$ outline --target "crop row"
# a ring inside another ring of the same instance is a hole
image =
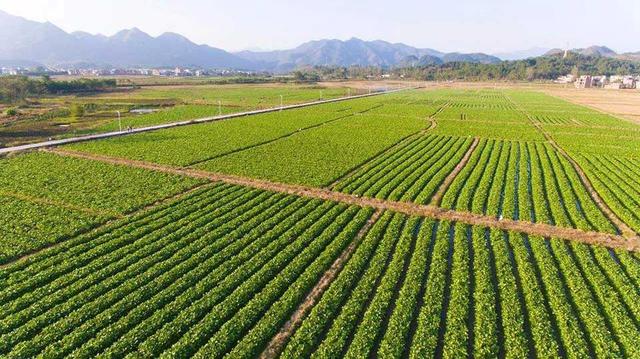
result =
[[[193,192],[179,200],[113,223],[98,230],[69,240],[62,245],[0,270],[3,289],[0,298],[0,353],[7,356],[24,357],[40,355],[49,357],[72,356],[122,356],[134,352],[150,355],[187,355],[218,356],[228,351],[246,336],[242,350],[258,350],[268,342],[320,277],[353,239],[370,215],[371,210],[300,198],[228,185],[213,185]]]
[[[335,189],[344,192],[370,197],[385,199],[428,203],[431,199],[447,176],[460,161],[471,144],[472,139],[443,136],[419,136],[403,142],[389,151],[373,159],[351,176],[343,180],[336,185]]]
[[[550,240],[497,230],[401,216],[386,213],[372,229],[365,240],[288,341],[280,354],[282,358],[316,357],[502,357],[546,357],[635,356],[638,346],[638,301],[640,294],[635,276],[640,268],[638,258],[627,252],[567,243],[557,239]]]
[[[640,181],[637,179],[640,174],[640,165],[637,161],[625,158],[616,158],[605,156],[590,155],[588,156],[580,156],[579,161],[584,168],[589,178],[598,192],[615,213],[632,228],[637,232],[640,232]]]
[[[531,221],[581,229],[611,232],[616,230],[595,203],[583,185],[578,175],[569,162],[550,146],[539,143],[528,143],[485,140],[480,142],[466,166],[459,174],[445,193],[442,202],[443,207],[474,212],[502,218]]]

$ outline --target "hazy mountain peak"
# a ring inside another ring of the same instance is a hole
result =
[[[184,36],[173,32],[166,32],[157,37],[157,39],[171,41],[187,43],[193,44],[193,42]]]
[[[605,46],[594,45],[586,48],[571,49],[570,52],[584,56],[597,57],[607,57],[618,58],[619,56],[615,51]],[[551,56],[564,54],[565,50],[557,48],[550,50],[543,55],[546,56]]]
[[[152,39],[152,37],[138,28],[133,26],[133,28],[121,30],[109,38],[113,40],[128,41],[132,41],[147,40]]]
[[[22,60],[52,65],[81,63],[120,67],[162,67],[189,66],[209,68],[226,68],[283,71],[288,71],[299,67],[323,65],[332,66],[374,66],[390,68],[400,66],[428,66],[452,62],[497,63],[501,59],[482,53],[445,53],[427,48],[419,48],[400,43],[392,43],[382,40],[366,41],[354,36],[347,40],[323,39],[306,42],[293,49],[261,52],[244,51],[234,54],[206,45],[197,45],[179,33],[167,32],[157,37],[153,37],[136,27],[122,30],[111,36],[95,35],[79,31],[70,34],[52,24],[32,21],[8,14],[0,10],[0,60]],[[573,51],[594,56],[638,58],[633,54],[617,55],[614,51],[604,46],[594,46]]]
[[[180,35],[172,33],[167,33],[155,38],[136,27],[120,31],[109,37],[81,32],[67,33],[51,24],[32,21],[0,12],[0,60],[22,60],[51,65],[94,64],[100,66],[131,67],[143,66],[158,67],[191,66],[209,68],[226,68],[249,69],[254,68],[252,63],[222,50],[204,45],[197,45]]]

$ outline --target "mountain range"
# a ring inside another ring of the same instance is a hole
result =
[[[585,48],[579,48],[568,50],[570,52],[584,56],[597,57],[605,57],[617,59],[621,60],[634,61],[640,61],[640,52],[629,52],[620,54],[609,48],[605,46],[592,46]],[[565,50],[557,48],[548,51],[543,55],[548,56],[559,55],[565,52]]]
[[[428,62],[442,63],[451,61],[493,63],[500,62],[499,58],[484,54],[444,53],[436,50],[415,48],[404,44],[381,41],[366,41],[355,38],[347,40],[323,40],[307,42],[293,49],[273,51],[244,51],[232,53],[206,45],[197,45],[182,35],[168,32],[154,38],[137,28],[123,30],[111,36],[95,35],[84,32],[68,33],[50,22],[42,23],[25,19],[0,11],[0,64],[19,66],[38,64],[53,66],[69,66],[162,67],[189,66],[207,68],[224,68],[277,71],[289,71],[298,67],[322,65],[349,66],[353,65],[389,67]]]
[[[436,65],[451,62],[495,63],[505,60],[512,60],[543,55],[544,49],[536,48],[518,52],[495,55],[480,53],[447,53],[427,48],[418,48],[400,43],[392,43],[380,40],[366,41],[356,38],[345,40],[327,39],[307,42],[293,49],[272,51],[242,51],[234,53],[206,45],[198,45],[179,34],[168,32],[156,37],[151,36],[137,28],[122,30],[111,36],[81,32],[68,33],[50,22],[42,23],[11,15],[0,10],[0,67],[33,67],[39,65],[73,67],[195,67],[212,69],[262,70],[266,71],[285,72],[302,67],[323,65],[334,66],[372,66],[388,68],[403,66],[419,66]],[[597,53],[603,56],[640,60],[640,53],[619,55],[604,46],[579,50],[591,55]],[[563,50],[553,49],[546,54],[553,54]]]

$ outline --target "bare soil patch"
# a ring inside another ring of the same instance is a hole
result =
[[[544,89],[544,92],[561,98],[574,103],[590,107],[605,113],[630,120],[640,124],[640,90],[624,90],[602,89],[583,89],[567,88],[549,87]]]

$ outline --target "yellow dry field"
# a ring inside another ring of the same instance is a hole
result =
[[[577,104],[583,105],[620,117],[630,119],[640,124],[640,90],[624,90],[602,89],[581,89],[553,87],[545,87],[544,91],[549,94],[562,98]]]

